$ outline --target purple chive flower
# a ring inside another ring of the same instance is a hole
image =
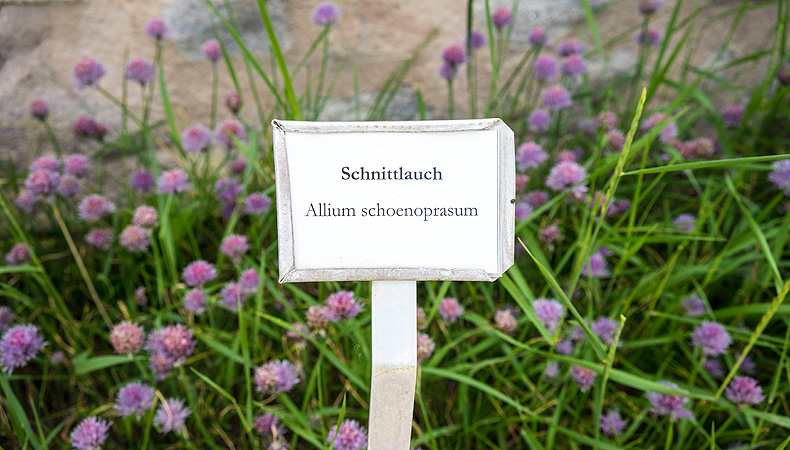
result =
[[[29,189],[31,193],[39,196],[48,197],[54,194],[59,183],[59,178],[58,173],[43,169],[42,169],[31,172],[24,181],[25,186]]]
[[[467,58],[466,52],[462,46],[457,44],[453,44],[448,46],[443,50],[442,55],[443,60],[448,64],[454,68],[466,62]]]
[[[148,300],[148,299],[146,295],[146,290],[145,286],[138,286],[140,287],[136,288],[134,292],[135,302],[138,306],[143,306],[147,304]]]
[[[0,332],[4,332],[10,325],[13,321],[13,314],[9,308],[5,306],[0,306]]]
[[[579,388],[582,392],[586,392],[594,383],[597,377],[597,373],[594,371],[574,364],[571,368],[571,378],[575,381]]]
[[[729,400],[736,404],[743,405],[749,404],[756,405],[762,402],[765,398],[762,392],[762,389],[755,379],[748,377],[735,377],[726,389],[725,394]]]
[[[183,301],[184,307],[187,311],[192,312],[196,315],[202,315],[206,310],[206,300],[205,295],[201,289],[196,288],[187,292],[184,296]]]
[[[425,333],[418,333],[417,338],[417,363],[420,364],[427,359],[430,358],[435,348],[435,344],[429,335]]]
[[[469,39],[469,46],[472,51],[476,50],[481,48],[487,44],[487,40],[484,34],[480,31],[476,29],[473,29],[470,34]]]
[[[247,296],[245,294],[238,283],[234,282],[229,282],[221,290],[219,304],[222,308],[235,313],[239,308],[243,308],[245,304]]]
[[[616,152],[621,152],[625,144],[626,137],[621,131],[616,129],[612,129],[605,134],[607,141],[607,146],[612,150]]]
[[[314,305],[309,307],[305,315],[307,323],[311,328],[320,329],[325,329],[329,322],[326,316],[327,307]]]
[[[734,105],[729,105],[721,111],[722,118],[726,126],[737,126],[741,121],[743,117],[745,110],[745,106],[741,104],[736,104]]]
[[[114,408],[120,417],[126,417],[135,415],[139,421],[148,410],[152,408],[155,395],[154,389],[149,385],[139,382],[134,382],[126,385],[118,391]]]
[[[104,250],[109,250],[112,244],[114,238],[113,235],[113,230],[109,228],[96,228],[90,230],[90,232],[86,235],[85,240],[88,244],[99,249]]]
[[[96,132],[96,122],[92,117],[82,116],[75,121],[73,125],[73,130],[76,136],[85,137],[93,137]]]
[[[51,352],[49,360],[51,364],[56,365],[62,365],[66,363],[67,359],[65,354],[61,351],[56,351],[52,353]]]
[[[160,433],[167,433],[171,431],[182,432],[185,428],[185,421],[187,417],[191,415],[191,410],[185,405],[183,400],[173,398],[169,398],[162,402],[158,407],[154,417],[154,422],[158,425]]]
[[[582,276],[589,276],[593,278],[601,278],[606,277],[610,274],[607,262],[602,254],[596,252],[591,255],[588,263],[584,265],[581,272]]]
[[[204,43],[202,47],[202,51],[204,55],[207,59],[213,63],[215,63],[219,60],[222,55],[222,49],[220,43],[215,39],[210,39]]]
[[[756,368],[754,362],[750,356],[746,356],[739,367],[738,371],[745,374],[754,374]],[[740,354],[736,354],[736,359],[740,359]]]
[[[527,203],[534,209],[538,208],[548,202],[550,196],[544,191],[535,190],[527,193],[524,198]]]
[[[549,110],[554,111],[566,108],[572,104],[570,93],[565,88],[560,85],[552,85],[554,86],[549,86],[543,89],[542,93],[542,97],[545,107]]]
[[[560,230],[558,225],[553,224],[543,227],[539,232],[539,237],[542,242],[549,245],[561,241],[563,237]]]
[[[157,183],[158,186],[157,191],[161,194],[173,194],[187,191],[192,189],[192,185],[188,180],[186,173],[180,169],[175,169],[173,170],[163,172]]]
[[[243,187],[232,178],[224,178],[217,181],[214,186],[214,189],[217,194],[217,199],[222,202],[234,202],[237,196],[243,192]]]
[[[611,345],[613,342],[617,331],[619,327],[619,323],[616,321],[607,317],[602,317],[593,322],[591,327],[592,331],[598,336],[601,341],[607,345]]]
[[[555,347],[555,352],[559,354],[569,355],[573,352],[574,348],[573,340],[564,340],[557,343]]]
[[[770,182],[778,189],[785,192],[786,196],[790,196],[790,159],[786,159],[784,160],[776,161],[772,166],[772,170],[768,177]]]
[[[22,265],[28,262],[32,258],[26,244],[22,243],[16,243],[11,249],[5,256],[6,263],[10,266],[17,266]]]
[[[529,115],[528,119],[528,123],[531,130],[537,132],[544,132],[548,130],[550,125],[550,116],[549,111],[545,109],[540,108],[535,110]]]
[[[515,219],[520,221],[525,220],[531,216],[534,209],[527,203],[522,202],[515,205]]]
[[[216,278],[217,274],[216,270],[213,265],[203,260],[198,260],[189,264],[183,271],[182,276],[188,286],[192,287],[197,286],[202,286],[206,283]]]
[[[299,375],[299,369],[289,361],[285,360],[278,360],[269,362],[256,368],[254,374],[254,382],[258,392],[278,394],[292,390],[300,380]]]
[[[446,62],[444,62],[440,68],[438,73],[440,77],[446,80],[450,81],[456,76],[457,72],[457,66],[454,66]]]
[[[439,312],[445,322],[454,323],[464,313],[464,309],[459,303],[457,299],[449,297],[442,300],[439,306]]]
[[[680,231],[691,232],[695,230],[697,220],[696,217],[691,214],[683,213],[685,214],[681,214],[674,219],[673,220],[673,224],[675,224],[675,228]]]
[[[150,238],[147,231],[143,228],[137,225],[129,225],[120,234],[119,239],[121,246],[132,252],[141,252],[146,250],[150,244]]]
[[[546,30],[542,27],[537,27],[530,32],[528,39],[530,45],[535,48],[542,48],[547,44],[548,40],[548,36]]]
[[[187,327],[181,324],[176,324],[151,332],[148,337],[145,347],[148,352],[152,355],[160,355],[165,357],[171,362],[171,367],[177,365],[182,364],[193,352],[196,344],[193,338],[192,333]]]
[[[99,450],[104,444],[108,437],[108,433],[112,423],[102,419],[97,419],[94,415],[82,421],[71,433],[70,436],[72,443],[72,447],[77,450]]]
[[[116,207],[114,203],[106,199],[103,195],[93,194],[86,197],[80,202],[78,207],[79,213],[79,217],[86,222],[91,223],[98,221],[103,216],[115,212]]]
[[[110,341],[116,354],[128,354],[130,355],[138,353],[142,347],[144,342],[144,330],[140,325],[126,321],[123,321],[115,326],[110,333]]]
[[[552,56],[547,54],[543,54],[538,57],[533,65],[536,78],[541,81],[553,81],[557,79],[558,73],[557,61]]]
[[[557,49],[557,53],[562,57],[567,57],[571,55],[578,54],[583,54],[585,49],[585,45],[577,38],[570,38],[563,41],[558,45]]]
[[[559,373],[559,364],[556,362],[548,362],[544,370],[543,377],[544,380],[550,380],[556,378]]]
[[[37,158],[31,163],[30,168],[31,173],[34,171],[45,170],[53,172],[57,172],[60,168],[61,164],[55,157],[49,156],[42,156]]]
[[[611,409],[606,414],[601,415],[600,427],[602,432],[606,435],[610,437],[621,434],[626,423],[620,416],[618,409]]]
[[[652,405],[651,412],[661,415],[668,415],[673,422],[680,418],[693,418],[692,412],[684,408],[689,399],[686,396],[680,395],[659,393],[655,392],[647,392],[646,396]],[[673,383],[661,380],[660,384],[673,389],[679,390],[679,387]]]
[[[232,136],[242,142],[245,138],[245,131],[243,125],[239,122],[235,120],[227,119],[217,126],[214,132],[214,139],[229,150],[235,146]]]
[[[248,295],[252,295],[256,293],[260,285],[260,277],[258,273],[255,269],[248,269],[243,271],[239,279],[238,283],[244,293]]]
[[[561,70],[564,75],[571,76],[578,76],[584,74],[586,71],[586,63],[582,55],[578,54],[574,54],[565,58],[561,66]]]
[[[509,8],[505,7],[500,7],[495,10],[491,15],[492,22],[497,29],[500,30],[508,26],[512,21],[512,14]]]
[[[683,301],[683,306],[685,313],[686,317],[695,317],[707,314],[707,310],[704,302],[697,294],[692,294]]]
[[[534,301],[532,305],[536,315],[541,322],[551,334],[555,333],[560,321],[564,315],[564,307],[556,300],[544,298],[539,298]]]
[[[168,27],[162,19],[156,17],[152,17],[145,25],[145,32],[153,39],[159,40],[170,37],[170,32]]]
[[[231,170],[233,174],[238,175],[242,174],[246,171],[247,165],[247,164],[246,160],[242,159],[238,159],[231,162]]]
[[[155,71],[153,65],[149,62],[141,58],[132,59],[127,65],[126,74],[127,78],[137,82],[142,86],[145,86],[153,80],[155,75]]]
[[[152,228],[158,226],[158,213],[156,209],[150,206],[142,205],[137,207],[134,213],[132,220],[132,224],[140,226],[144,228]]]
[[[650,116],[642,125],[641,129],[645,132],[649,132],[657,126],[667,123],[665,128],[658,134],[659,141],[667,143],[676,138],[678,133],[678,129],[675,121],[666,123],[669,119],[664,113],[655,113]]]
[[[333,2],[323,2],[314,9],[312,15],[312,20],[314,24],[321,26],[334,25],[341,16],[341,11]]]
[[[272,201],[269,197],[262,193],[253,193],[244,199],[244,210],[246,214],[253,215],[260,215],[264,213],[268,210],[271,205]]]
[[[703,368],[709,373],[711,377],[720,378],[724,376],[724,372],[721,364],[718,360],[712,359],[706,359],[703,363]]]
[[[291,325],[295,330],[289,330],[285,333],[287,338],[293,341],[297,344],[301,344],[306,340],[306,336],[310,334],[309,330],[302,324],[294,321]]]
[[[527,142],[518,147],[515,159],[518,165],[519,170],[524,171],[537,168],[548,159],[548,156],[541,146],[534,142]]]
[[[5,331],[0,339],[0,365],[6,373],[11,374],[14,369],[26,366],[29,361],[47,344],[41,336],[38,328],[34,325],[24,325],[20,324],[12,327]]]
[[[635,36],[635,40],[638,45],[643,45],[653,47],[657,46],[661,42],[662,36],[659,30],[652,26],[649,26],[647,30],[639,30]]]
[[[283,435],[284,429],[280,424],[280,419],[269,412],[264,414],[256,417],[253,423],[253,428],[265,437],[272,437],[276,435]]]
[[[609,111],[603,111],[598,114],[594,120],[594,124],[596,129],[602,129],[606,132],[612,130],[617,126],[618,120],[616,113]]]
[[[64,174],[60,179],[57,189],[58,194],[65,198],[69,198],[74,196],[81,190],[82,184],[79,179],[78,179],[72,175]]]
[[[336,450],[360,450],[367,447],[367,430],[355,420],[345,419],[338,429],[337,425],[332,426],[327,436],[327,443],[332,446],[331,449]]]
[[[154,176],[150,173],[143,170],[134,172],[131,178],[131,184],[133,188],[144,193],[150,191],[154,187],[156,182]]]
[[[97,86],[100,78],[105,75],[106,71],[102,64],[90,57],[84,56],[75,66],[73,71],[75,84],[81,89],[87,86]]]
[[[574,198],[579,197],[586,193],[588,190],[586,183],[580,184],[586,179],[587,175],[585,169],[575,162],[561,162],[553,167],[546,179],[546,186],[555,191],[561,191],[570,190]]]
[[[522,174],[516,174],[515,185],[517,193],[518,192],[522,191],[526,186],[530,179],[530,177],[526,175]]]
[[[340,291],[329,296],[325,302],[326,309],[324,312],[325,317],[332,322],[337,322],[343,319],[349,319],[353,318],[361,312],[363,308],[356,300],[352,291]]]
[[[46,120],[49,114],[49,106],[45,100],[41,99],[36,99],[30,104],[29,109],[31,116],[42,121]]]
[[[207,149],[211,139],[211,132],[200,124],[196,124],[189,127],[182,133],[181,138],[184,151],[191,153],[199,153],[204,151]]]
[[[226,95],[225,100],[225,105],[233,114],[237,114],[242,106],[242,102],[240,97],[237,92],[231,92]]]
[[[64,163],[64,170],[65,174],[72,175],[76,177],[81,177],[85,176],[88,172],[90,168],[90,164],[88,158],[83,155],[77,154],[73,154],[65,158]]]
[[[510,335],[514,332],[517,326],[517,321],[513,314],[509,310],[505,309],[500,309],[495,314],[495,327],[504,333]]]
[[[665,5],[665,0],[640,0],[638,5],[638,9],[641,14],[646,15],[650,15],[660,10]]]
[[[714,322],[704,321],[695,329],[691,336],[692,344],[696,347],[702,347],[702,354],[708,356],[715,356],[723,354],[731,344],[732,340],[729,334],[722,325]]]
[[[234,263],[238,263],[243,255],[249,250],[249,244],[245,236],[238,235],[230,235],[224,238],[220,246],[220,251],[230,258]]]
[[[599,190],[594,193],[593,198],[590,204],[590,208],[595,214],[599,214],[603,208],[606,204],[607,200],[607,196],[605,192]],[[606,217],[610,217],[615,214],[615,210],[614,206],[616,199],[613,197],[610,202],[605,214]]]

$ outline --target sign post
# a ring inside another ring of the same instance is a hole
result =
[[[515,170],[513,133],[499,118],[455,121],[391,122],[317,122],[273,121],[277,197],[280,282],[347,281],[372,281],[372,366],[368,448],[372,450],[408,450],[410,441],[417,363],[416,280],[496,281],[513,263],[514,242]]]

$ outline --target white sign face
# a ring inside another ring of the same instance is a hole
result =
[[[327,123],[274,121],[280,263],[280,281],[389,280],[493,280],[512,265],[514,233],[514,148],[512,131],[498,119],[468,121]]]

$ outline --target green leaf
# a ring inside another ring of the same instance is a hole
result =
[[[89,358],[87,352],[82,352],[73,359],[73,363],[75,374],[80,375],[84,375],[99,370],[114,366],[143,360],[142,356],[132,357],[125,355],[106,355]]]

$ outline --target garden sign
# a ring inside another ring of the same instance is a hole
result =
[[[369,449],[409,449],[417,365],[416,280],[496,281],[513,263],[514,241],[515,172],[513,132],[499,119],[451,121],[389,122],[321,122],[273,121],[278,221],[280,282],[372,281],[372,371],[369,422]]]

